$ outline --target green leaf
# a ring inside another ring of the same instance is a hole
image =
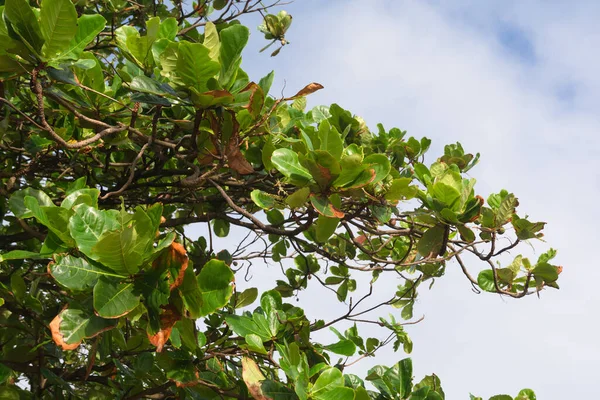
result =
[[[213,61],[219,61],[220,47],[220,41],[219,37],[218,32],[215,25],[210,21],[208,21],[205,26],[204,36],[204,40],[203,44],[209,49],[209,53],[210,57]]]
[[[273,208],[275,205],[275,199],[269,194],[258,189],[254,189],[250,194],[251,198],[256,205],[262,208],[267,210]]]
[[[336,387],[331,390],[320,393],[315,395],[315,399],[322,400],[354,400],[355,395],[355,391],[351,388],[345,387]]]
[[[319,214],[315,228],[316,228],[316,238],[319,243],[323,243],[327,241],[334,233],[339,223],[339,218],[329,218]]]
[[[159,82],[151,78],[144,76],[135,76],[132,80],[129,87],[133,90],[145,93],[147,93],[159,96],[177,97],[177,94],[168,84]]]
[[[490,399],[488,400],[513,400],[513,398],[511,396],[507,395],[497,395],[490,397]]]
[[[40,11],[40,22],[42,35],[45,41],[42,50],[42,54],[48,58],[52,58],[58,53],[62,52],[69,47],[69,45],[75,36],[77,31],[77,13],[71,0],[42,0]]]
[[[10,278],[10,282],[11,290],[15,298],[22,301],[24,299],[26,292],[26,285],[24,280],[22,276],[17,273],[13,273]]]
[[[92,248],[96,245],[103,233],[118,229],[120,225],[117,219],[119,213],[115,210],[99,210],[86,204],[80,204],[74,208],[74,214],[70,219],[68,225],[68,230],[75,241],[79,250],[90,258],[93,255]]]
[[[295,392],[278,382],[271,380],[267,379],[261,382],[261,390],[266,399],[279,400],[298,400],[298,397]]]
[[[113,279],[109,279],[103,276],[98,281],[93,290],[93,300],[94,308],[99,316],[105,318],[118,318],[132,311],[140,302],[139,296],[136,296],[133,291],[133,283],[120,283]]]
[[[285,218],[282,212],[277,209],[272,209],[265,212],[268,222],[273,225],[276,226],[282,225],[285,221]]]
[[[221,70],[219,78],[219,82],[223,87],[228,89],[235,80],[241,60],[242,51],[248,42],[249,34],[249,29],[241,24],[236,24],[221,30],[220,35],[221,39],[219,57],[221,66]]]
[[[245,336],[245,340],[248,346],[249,350],[262,354],[267,354],[267,352],[265,348],[264,347],[261,337],[255,334],[249,334]]]
[[[227,237],[229,233],[230,229],[230,225],[228,221],[223,220],[219,219],[215,219],[213,223],[213,230],[216,236],[219,237]]]
[[[202,301],[200,312],[200,316],[206,316],[226,306],[233,292],[233,287],[231,284],[234,280],[234,275],[230,268],[222,261],[214,259],[206,263],[202,268],[200,273],[197,278],[199,288],[201,293]]]
[[[249,288],[238,294],[235,300],[235,308],[242,308],[251,304],[255,301],[258,296],[258,288]]]
[[[36,197],[26,196],[25,199],[25,206],[30,210],[37,221],[45,226],[67,245],[71,246],[75,244],[73,239],[65,228],[73,211],[54,206],[40,206]]]
[[[307,201],[310,194],[310,188],[304,187],[299,189],[287,197],[285,201],[292,209],[295,209],[303,206]]]
[[[220,67],[219,63],[211,60],[209,55],[210,50],[202,44],[183,41],[179,42],[176,66],[176,74],[180,79],[184,86],[188,86],[197,91],[198,94],[208,91],[207,82],[216,75]]]
[[[38,20],[27,0],[6,0],[5,3],[4,16],[11,25],[13,29],[29,49],[35,53],[39,54],[42,48],[44,41]]]
[[[67,209],[71,209],[81,203],[87,204],[89,206],[97,208],[98,206],[98,198],[100,193],[101,192],[97,189],[84,188],[84,189],[75,190],[64,198],[60,206]],[[87,196],[87,198],[83,199],[83,196]]]
[[[131,221],[124,224],[123,223],[115,230],[103,233],[96,245],[91,248],[91,258],[100,262],[118,274],[125,275],[132,275],[138,272],[141,265],[147,257],[152,255],[151,248],[156,231],[152,230],[152,222],[145,212],[138,208],[134,216]]]
[[[68,308],[59,314],[61,319],[60,326],[60,333],[63,334],[63,340],[68,344],[80,343],[84,338],[92,338],[100,333],[113,328],[117,325],[118,320],[111,320],[98,317],[90,312],[75,308]]]
[[[319,129],[318,134],[320,142],[320,150],[326,151],[333,156],[336,160],[340,161],[344,148],[343,141],[340,132],[327,121],[322,121],[319,125]]]
[[[490,270],[484,270],[479,273],[477,280],[478,284],[482,290],[490,292],[496,292],[496,289],[494,281],[494,275],[493,270],[489,269]]]
[[[173,17],[169,17],[160,22],[159,29],[157,36],[158,39],[167,39],[171,41],[174,41],[178,32],[178,25],[177,20]]]
[[[398,178],[393,180],[385,195],[385,199],[389,201],[407,200],[413,198],[416,194],[418,190],[416,186],[409,186],[412,181],[412,178]]]
[[[197,319],[201,316],[202,308],[202,294],[198,285],[198,282],[192,267],[188,265],[188,267],[184,272],[184,277],[182,283],[178,288],[183,302],[186,309],[189,313],[191,318]]]
[[[443,224],[438,224],[424,232],[422,236],[417,245],[417,249],[420,254],[424,257],[428,257],[430,256],[434,257],[438,255],[442,249],[445,239],[446,230]]]
[[[556,281],[558,278],[558,273],[557,268],[547,263],[543,263],[537,265],[532,272],[534,276],[542,278],[546,282],[548,283]]]
[[[102,276],[118,278],[125,278],[125,276],[115,274],[98,264],[91,262],[86,259],[68,255],[55,255],[55,261],[48,264],[48,271],[59,284],[71,290],[80,291],[91,289]]]
[[[233,315],[229,315],[225,317],[227,325],[237,334],[244,337],[250,334],[256,334],[264,340],[271,340],[271,335],[269,331],[261,327],[251,318],[244,316]]]
[[[522,389],[519,393],[515,399],[516,400],[536,400],[536,396],[533,390],[529,389]]]
[[[77,18],[77,29],[75,35],[70,42],[68,46],[61,54],[57,55],[56,59],[68,59],[77,60],[84,51],[87,45],[93,41],[96,37],[106,26],[106,21],[102,15],[98,14],[87,14]]]
[[[8,260],[36,259],[42,259],[51,257],[52,253],[40,253],[22,250],[14,250],[0,255],[0,262]]]
[[[42,191],[31,188],[27,188],[16,191],[12,194],[8,202],[10,209],[15,216],[22,219],[33,217],[33,213],[28,208],[25,204],[25,197],[29,196],[36,198],[40,206],[52,206],[54,205],[50,197]]]
[[[356,351],[356,347],[355,343],[351,340],[345,339],[333,344],[323,346],[325,349],[337,354],[343,355],[348,357],[354,355]]]
[[[412,361],[409,357],[400,361],[391,368],[386,371],[383,377],[385,381],[389,383],[390,388],[394,393],[398,393],[401,398],[406,398],[412,392]]]
[[[391,170],[391,166],[390,161],[388,157],[382,154],[372,154],[364,158],[363,163],[375,171],[375,178],[369,184],[374,184],[379,182],[386,178]]]
[[[310,392],[312,396],[317,397],[337,387],[344,387],[344,379],[341,371],[334,367],[330,367],[322,372],[313,386],[311,392]]]
[[[325,217],[332,218],[343,218],[345,214],[334,206],[326,197],[322,196],[311,195],[310,198],[311,203],[315,209],[318,213]]]
[[[312,180],[312,176],[308,170],[302,167],[298,159],[298,154],[290,149],[281,148],[275,150],[272,155],[271,160],[275,168],[281,172],[285,177],[289,179],[290,183],[300,186],[304,186]]]

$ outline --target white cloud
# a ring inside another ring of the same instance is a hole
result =
[[[565,265],[560,291],[543,291],[540,301],[535,297],[514,301],[491,295],[475,295],[455,264],[449,266],[447,276],[438,281],[431,292],[423,290],[415,315],[426,314],[425,322],[409,328],[415,343],[413,358],[416,378],[435,371],[441,378],[449,399],[465,398],[469,391],[485,397],[503,390],[513,395],[522,387],[532,387],[542,399],[583,398],[594,391],[600,350],[596,336],[599,325],[596,316],[600,298],[596,287],[600,269],[595,265],[597,206],[600,190],[598,164],[600,122],[596,112],[600,84],[598,47],[597,4],[582,1],[568,7],[539,1],[498,3],[473,1],[433,2],[336,1],[327,3],[305,0],[286,7],[295,17],[289,38],[293,43],[275,59],[246,51],[245,67],[255,80],[275,68],[277,93],[286,79],[286,93],[292,93],[313,80],[322,83],[326,89],[311,96],[311,104],[336,102],[364,118],[371,127],[382,121],[387,128],[398,126],[416,137],[427,136],[434,140],[433,158],[446,143],[460,141],[467,150],[482,153],[482,162],[472,172],[483,195],[506,187],[520,197],[522,211],[547,222],[547,242],[559,250],[559,262]],[[512,54],[498,37],[499,26],[518,28],[523,40],[530,40],[533,61]],[[349,372],[362,372],[373,363],[392,364],[404,355],[385,352]],[[312,295],[299,297],[309,310],[324,312]],[[252,44],[256,48],[263,44],[256,34]],[[255,277],[268,277],[255,266]],[[539,250],[548,247],[542,243],[533,243]]]

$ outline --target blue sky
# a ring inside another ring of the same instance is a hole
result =
[[[542,400],[584,398],[594,392],[600,363],[599,318],[600,292],[596,287],[600,274],[596,263],[599,180],[600,76],[600,28],[596,21],[600,11],[599,1],[484,1],[468,0],[442,1],[326,1],[300,0],[283,7],[295,17],[288,38],[291,42],[275,59],[257,52],[265,43],[256,30],[242,64],[255,81],[273,69],[277,72],[273,95],[289,95],[315,80],[326,87],[309,98],[309,105],[337,103],[365,119],[371,128],[381,121],[388,129],[396,126],[417,137],[426,136],[434,140],[429,161],[433,162],[443,145],[459,140],[468,151],[482,153],[481,163],[469,173],[478,180],[477,189],[483,196],[506,187],[520,198],[521,212],[547,222],[546,241],[523,246],[524,255],[535,256],[551,246],[559,250],[558,263],[564,265],[560,291],[545,291],[539,296],[515,301],[488,294],[475,295],[456,265],[449,265],[447,275],[437,282],[432,291],[422,290],[414,315],[426,315],[423,323],[407,328],[415,343],[413,357],[416,378],[434,371],[442,380],[448,399],[468,398],[469,391],[485,398],[502,391],[514,396],[522,387],[532,387]],[[392,364],[405,355],[387,352],[374,359],[359,363],[350,372],[360,374],[376,363]],[[311,292],[300,296],[309,311],[334,316],[339,314],[339,308],[324,309]],[[268,285],[268,268],[254,267],[255,284]],[[472,264],[475,272],[484,265]]]

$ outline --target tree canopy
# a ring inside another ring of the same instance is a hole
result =
[[[242,68],[242,53],[251,31],[239,21],[248,13],[261,13],[263,22],[258,28],[275,56],[284,48],[292,17],[274,5],[252,0],[205,0],[191,6],[178,1],[132,0],[3,0],[0,9],[0,182],[0,397],[8,399],[48,398],[131,399],[151,398],[293,400],[444,400],[439,376],[413,377],[410,354],[413,344],[403,326],[417,322],[412,313],[419,290],[443,276],[447,266],[460,268],[475,290],[517,298],[555,287],[561,268],[550,263],[557,252],[550,250],[532,261],[518,254],[511,263],[498,261],[527,241],[541,238],[545,223],[532,221],[517,211],[517,197],[504,189],[483,199],[475,190],[475,180],[466,174],[480,159],[456,143],[445,146],[443,155],[426,162],[430,139],[412,137],[398,128],[369,128],[364,120],[337,104],[307,109],[307,96],[324,87],[312,82],[283,97],[268,95],[275,76],[249,77]],[[322,288],[324,302],[343,302],[348,310],[331,321],[307,313],[293,298],[310,285]],[[235,281],[243,279],[249,267],[260,268],[267,263],[282,271],[271,291],[236,290]],[[361,378],[344,368],[376,353],[386,345],[399,353],[396,365],[376,366]],[[400,283],[384,303],[368,303],[384,275]],[[188,238],[190,224],[207,224],[207,234],[196,240]],[[338,338],[332,343],[318,343],[313,334],[330,328]],[[216,238],[228,237],[233,226],[237,233],[226,248],[218,248]],[[524,388],[515,399],[535,400],[534,392]],[[374,310],[389,308],[389,318],[373,318]],[[351,326],[343,332],[335,328],[341,323]],[[495,400],[514,399],[501,394]]]

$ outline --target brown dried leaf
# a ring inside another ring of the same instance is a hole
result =
[[[170,247],[171,257],[181,263],[178,276],[173,279],[172,276],[173,281],[170,285],[170,289],[171,291],[181,285],[183,281],[184,275],[189,263],[189,259],[186,252],[185,248],[179,243],[173,242]]]
[[[313,82],[309,84],[302,89],[296,94],[294,96],[284,99],[287,101],[297,99],[295,98],[306,96],[324,88],[321,84]]]
[[[71,344],[67,344],[64,340],[64,336],[60,331],[60,324],[62,320],[60,313],[50,322],[49,326],[54,342],[64,350],[73,350],[77,348],[81,343],[81,342]]]
[[[261,381],[265,380],[265,378],[258,366],[253,360],[247,357],[242,357],[242,377],[244,381],[248,388],[248,390],[254,399],[259,400],[268,400],[269,398],[262,393],[261,386]]]
[[[227,155],[228,162],[230,167],[235,171],[242,175],[250,174],[254,172],[252,165],[247,161],[237,146],[234,148],[230,148]]]
[[[150,343],[157,347],[156,352],[161,352],[164,346],[168,340],[170,336],[172,329],[175,324],[181,317],[173,307],[167,307],[160,316],[161,326],[160,331],[153,335],[148,334],[148,336]]]

